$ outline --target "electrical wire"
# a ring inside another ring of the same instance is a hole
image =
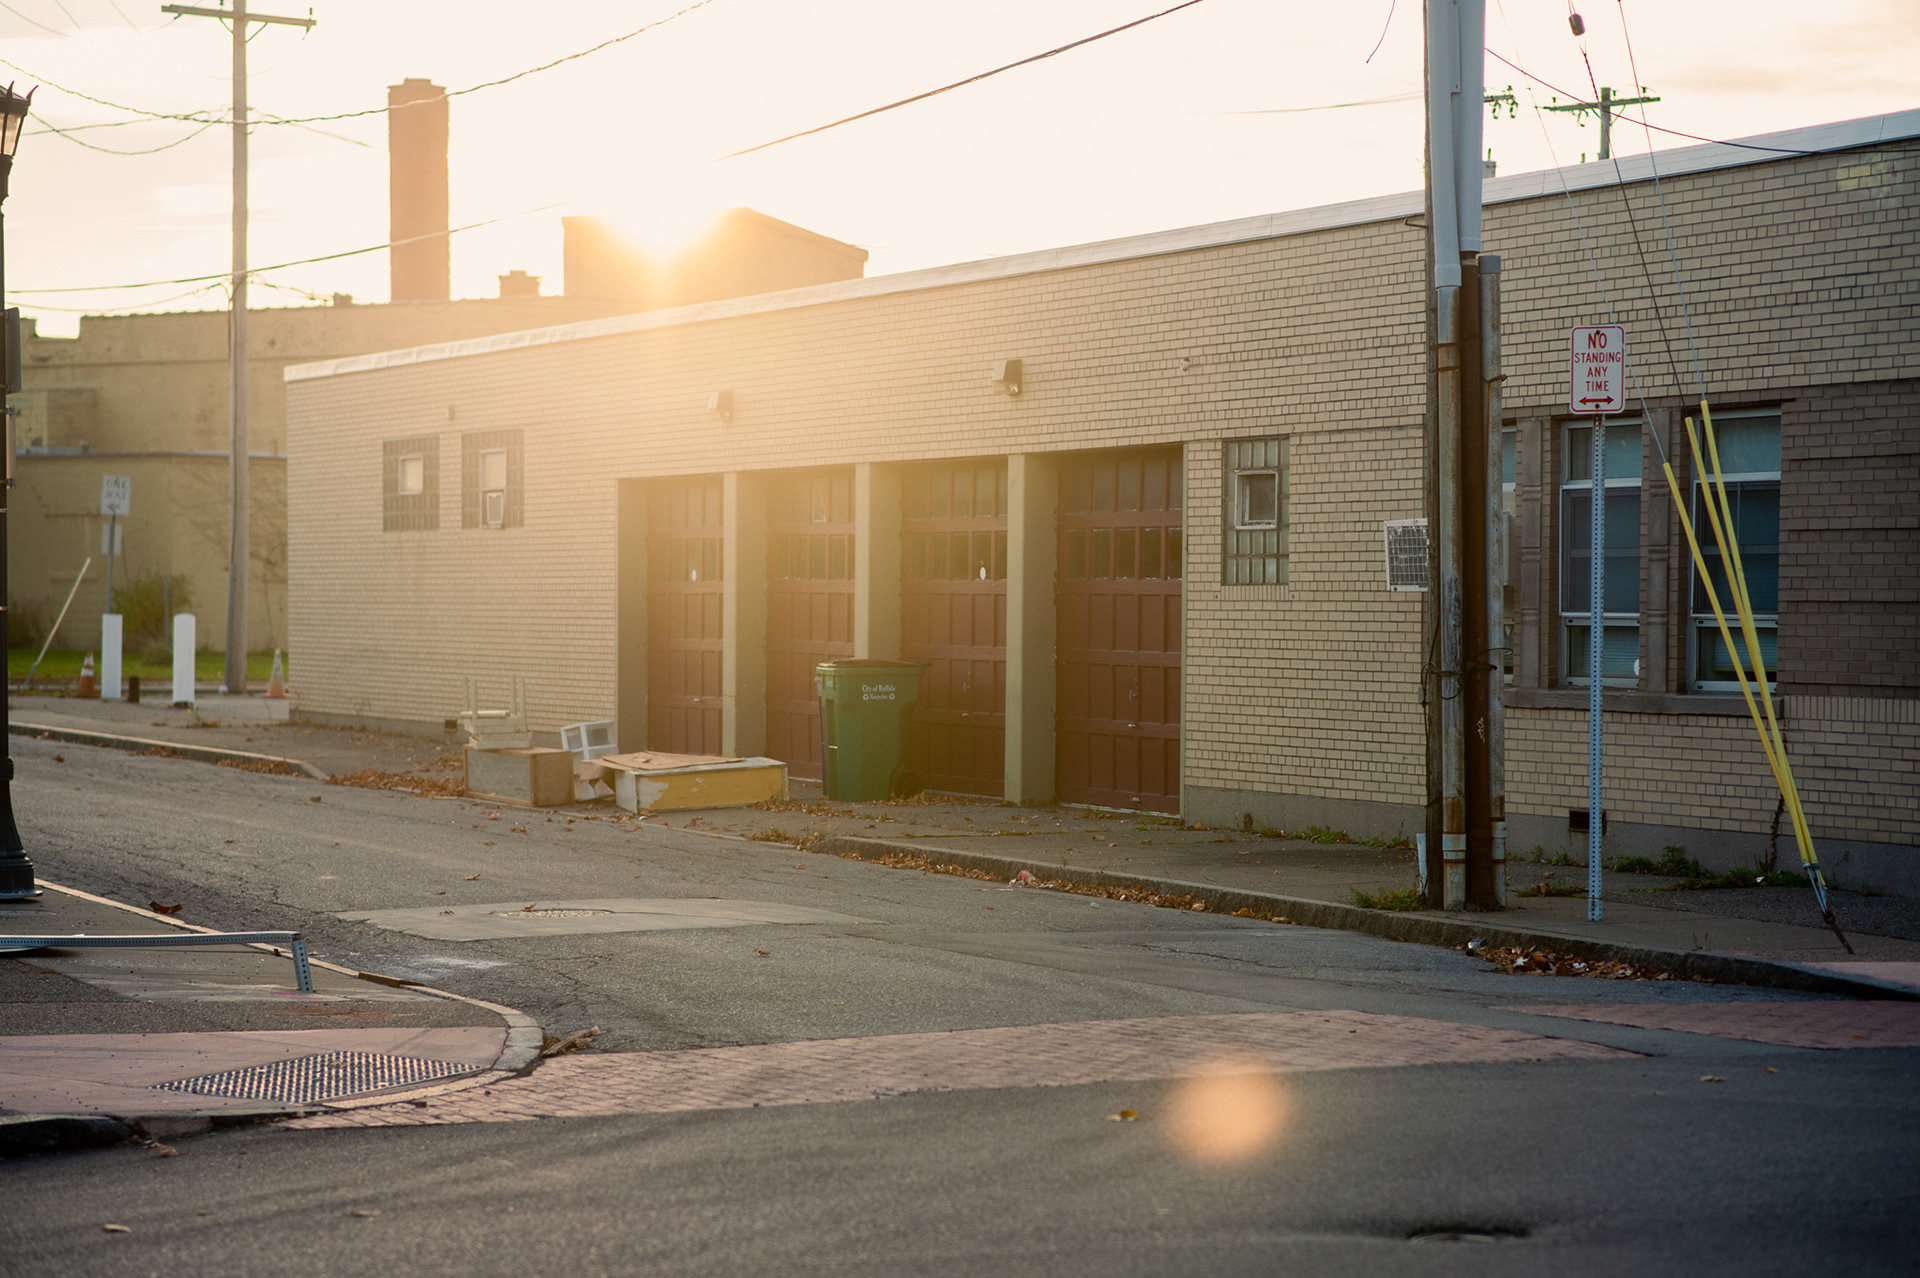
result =
[[[210,120],[187,134],[175,140],[155,147],[138,150],[123,150],[101,146],[73,136],[70,130],[47,124],[37,132],[57,135],[76,145],[92,151],[115,156],[135,156],[150,155],[172,149],[192,140],[217,125],[226,122],[221,120]]]
[[[1694,141],[1743,149],[1794,156],[1806,156],[1820,153],[1789,148],[1769,147],[1735,141],[1706,137],[1647,123],[1645,128]],[[1547,82],[1490,48],[1485,47],[1484,51],[1528,79],[1572,100],[1579,101],[1578,95]]]
[[[555,203],[452,228],[445,232],[435,232],[360,248],[248,269],[248,275],[367,254],[483,227],[563,207],[562,203]],[[232,271],[213,274],[128,284],[41,289],[9,287],[9,295],[46,295],[112,291],[226,280],[232,278]]]
[[[601,42],[589,48],[510,75],[464,88],[448,91],[440,97],[421,99],[405,106],[415,107],[500,86],[547,71],[637,37],[715,2],[717,0],[695,0],[678,11],[626,33]],[[198,123],[208,119],[210,112],[184,113],[155,112],[114,102],[75,90],[39,76],[11,61],[0,59],[0,66],[6,66],[46,86],[86,101],[150,119],[177,120]],[[303,125],[380,115],[396,108],[381,106],[362,110],[306,117],[274,117],[271,122],[280,125]]]
[[[25,14],[4,0],[0,0],[0,6],[29,24],[49,33],[64,38],[71,38],[73,33],[56,29],[39,22]]]
[[[1253,115],[1307,113],[1329,110],[1408,102],[1424,99],[1425,94],[1420,92],[1411,92],[1372,99],[1303,107],[1247,110],[1218,113],[1228,115]]]
[[[1397,9],[1397,0],[1391,0],[1389,11],[1379,38],[1362,65],[1370,63],[1381,48],[1390,29],[1393,18]]]
[[[1183,0],[1183,2],[1135,20],[961,80],[831,122],[718,157],[722,161],[764,150],[791,141],[813,135],[931,98],[984,80],[1008,71],[1040,61],[1126,31],[1199,4],[1204,0]]]

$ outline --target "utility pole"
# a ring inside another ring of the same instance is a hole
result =
[[[1423,702],[1428,709],[1427,902],[1438,909],[1499,908],[1505,904],[1504,740],[1498,653],[1502,642],[1501,593],[1495,571],[1498,511],[1498,372],[1498,257],[1481,257],[1481,221],[1484,0],[1427,0],[1427,223],[1430,237],[1428,322],[1431,348],[1426,437],[1425,496],[1429,533],[1429,589],[1424,619]]]
[[[225,688],[230,694],[246,693],[248,583],[250,566],[249,429],[248,396],[248,109],[246,55],[248,32],[252,23],[289,25],[308,29],[316,24],[312,18],[283,17],[248,12],[245,0],[235,0],[231,10],[182,5],[163,5],[162,13],[213,18],[230,24],[232,41],[232,237],[230,347],[230,542],[228,615],[225,663]]]
[[[1610,87],[1601,87],[1598,101],[1551,105],[1544,109],[1554,112],[1574,113],[1584,128],[1584,114],[1590,111],[1597,113],[1600,121],[1600,144],[1598,159],[1604,161],[1611,159],[1611,124],[1615,110],[1626,106],[1656,103],[1663,100],[1656,96],[1646,96],[1646,86],[1640,86],[1641,97],[1617,98]]]

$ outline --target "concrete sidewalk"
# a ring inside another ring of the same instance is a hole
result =
[[[45,948],[0,956],[0,1153],[67,1147],[117,1132],[160,1136],[230,1122],[398,1099],[507,1075],[531,1062],[541,1042],[538,1026],[509,1009],[403,984],[369,982],[346,969],[315,962],[312,994],[295,989],[292,959],[263,946],[213,945],[187,948]],[[0,954],[8,936],[155,935],[205,931],[155,913],[43,882],[39,901],[0,904]]]

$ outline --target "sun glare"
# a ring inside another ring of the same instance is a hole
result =
[[[1270,1148],[1278,1140],[1292,1107],[1279,1080],[1262,1064],[1245,1060],[1222,1062],[1178,1083],[1169,1099],[1170,1136],[1181,1152],[1201,1163],[1221,1164],[1244,1161]]]

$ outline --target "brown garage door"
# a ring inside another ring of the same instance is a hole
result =
[[[1057,673],[1057,786],[1062,801],[1174,811],[1179,809],[1179,752],[1183,469],[1177,449],[1095,455],[1072,459],[1062,466],[1059,528]]]
[[[820,725],[813,671],[819,662],[853,656],[853,522],[851,470],[774,477],[769,484],[769,586],[767,640],[767,734],[769,755],[787,762],[791,776],[818,780],[821,776]]]
[[[649,493],[648,674],[648,748],[669,753],[721,754],[722,584],[722,485],[717,477],[659,483]]]
[[[938,789],[996,795],[1003,793],[1005,712],[1007,532],[1005,463],[944,464],[910,473],[905,491],[902,608],[903,657],[933,663],[923,683],[909,738],[909,766],[923,785]]]

